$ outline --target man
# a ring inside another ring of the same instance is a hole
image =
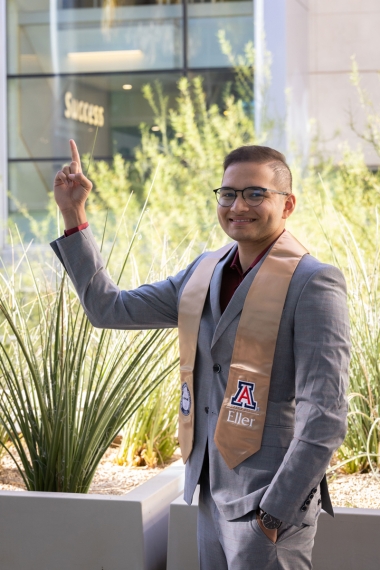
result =
[[[186,466],[185,499],[190,505],[196,485],[200,483],[198,542],[201,570],[282,570],[309,569],[317,521],[321,506],[333,515],[324,474],[331,457],[342,441],[346,430],[346,392],[349,358],[349,327],[344,279],[340,271],[313,258],[285,229],[285,221],[294,211],[296,200],[292,190],[291,173],[282,154],[268,147],[248,146],[234,150],[225,159],[222,186],[216,190],[218,222],[234,243],[217,252],[202,255],[175,277],[130,291],[121,291],[109,278],[86,218],[85,202],[93,184],[81,172],[79,153],[71,140],[72,162],[56,175],[54,188],[55,198],[64,218],[66,235],[51,244],[73,281],[84,309],[93,325],[102,328],[137,329],[179,327],[182,393],[180,405],[179,438]]]

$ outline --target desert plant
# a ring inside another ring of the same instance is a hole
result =
[[[178,407],[180,395],[180,386],[177,373],[166,378],[161,385],[152,392],[145,402],[128,421],[123,431],[123,437],[117,458],[117,462],[122,465],[155,467],[163,464],[171,458],[178,445],[177,431],[178,427]],[[177,359],[177,349],[173,346],[173,359]]]
[[[367,471],[377,471],[380,466],[380,372],[379,363],[380,341],[380,285],[378,271],[380,260],[380,242],[379,227],[371,225],[373,237],[370,249],[367,242],[362,243],[355,235],[351,223],[329,202],[319,212],[314,211],[315,225],[320,229],[320,240],[324,241],[324,260],[338,266],[346,277],[350,317],[352,349],[349,377],[348,400],[349,406],[347,435],[337,454],[338,461],[330,467],[329,472],[340,469],[348,473]],[[312,249],[322,250],[321,241],[315,240],[316,232]],[[370,212],[371,217],[376,215]]]
[[[252,42],[250,41],[244,46],[244,53],[240,54],[234,54],[231,43],[228,39],[225,30],[218,30],[218,39],[222,53],[227,56],[230,64],[233,68],[235,73],[234,89],[238,95],[240,99],[250,106],[248,111],[253,112],[252,108],[254,97],[254,86],[253,73],[255,65],[255,50]],[[270,70],[271,64],[269,51],[265,54],[266,64],[264,67],[265,83],[267,89],[270,82]],[[229,85],[229,89],[233,86]]]
[[[92,163],[90,176],[99,192],[95,191],[89,209],[98,215],[107,208],[112,212],[119,212],[125,201],[128,190],[132,186],[139,201],[144,200],[150,185],[151,177],[159,162],[160,166],[149,206],[151,223],[155,226],[157,234],[168,236],[174,246],[182,242],[185,248],[196,232],[201,245],[214,229],[220,241],[224,239],[216,223],[214,197],[211,190],[219,185],[222,175],[222,165],[225,155],[237,146],[264,142],[267,136],[268,120],[263,126],[261,136],[257,138],[254,127],[252,104],[253,92],[254,49],[250,42],[245,48],[244,54],[234,55],[226,36],[222,32],[219,37],[221,49],[228,57],[235,74],[235,79],[227,84],[220,104],[209,105],[201,76],[191,79],[181,78],[178,83],[178,95],[176,105],[169,109],[168,99],[158,81],[143,87],[143,93],[154,114],[154,123],[158,129],[153,133],[149,125],[141,124],[141,143],[135,150],[135,161],[129,165],[117,154],[111,166],[103,162]]]
[[[105,451],[128,419],[161,381],[176,367],[177,361],[168,357],[175,339],[170,331],[124,332],[96,329],[91,325],[70,286],[64,273],[52,286],[47,277],[44,282],[38,280],[24,250],[24,256],[35,291],[26,301],[21,281],[15,279],[20,264],[2,272],[0,290],[1,337],[0,346],[0,415],[7,434],[17,453],[17,457],[10,449],[6,449],[15,462],[28,490],[75,492],[87,492],[98,464]],[[119,281],[130,254],[139,226],[138,222],[119,272]]]
[[[380,243],[378,230],[374,236],[375,246],[375,254],[374,263],[368,263],[359,245],[346,225],[347,230],[345,240],[347,255],[347,264],[346,275],[348,283],[352,344],[352,357],[350,369],[348,432],[344,442],[338,452],[338,456],[341,461],[340,466],[347,472],[354,472],[371,470],[378,471],[380,467],[380,371],[379,364],[380,342],[380,286],[378,272],[380,260]]]
[[[167,331],[156,331],[133,333],[116,333],[112,331],[98,331],[92,327],[79,304],[70,292],[63,278],[56,292],[39,297],[35,306],[38,317],[37,325],[30,326],[30,312],[18,302],[16,294],[10,303],[2,291],[0,309],[4,317],[5,330],[4,339],[0,344],[0,373],[6,406],[0,403],[1,412],[9,439],[17,450],[19,461],[8,451],[16,462],[28,490],[75,492],[87,492],[96,468],[103,454],[127,420],[155,387],[177,364],[164,358],[174,342]],[[8,331],[16,336],[13,347],[7,341]]]
[[[138,199],[143,201],[150,186],[152,174],[160,164],[149,206],[150,219],[159,234],[168,236],[174,247],[183,241],[184,248],[197,231],[199,242],[204,242],[216,226],[215,209],[215,199],[211,189],[218,186],[221,180],[223,159],[228,152],[240,145],[256,142],[252,116],[247,112],[243,101],[228,95],[224,101],[224,110],[215,104],[208,108],[201,77],[190,80],[183,78],[178,82],[177,108],[168,109],[168,101],[159,82],[144,87],[143,92],[155,114],[154,122],[159,128],[159,132],[152,132],[149,125],[141,125],[142,136],[141,145],[136,149],[134,163],[129,165],[117,154],[111,166],[101,161],[91,164],[89,175],[94,182],[96,189],[88,211],[97,215],[107,208],[116,215],[123,207],[130,184],[127,180],[127,174],[133,181],[133,187]],[[119,193],[118,186],[123,189]]]

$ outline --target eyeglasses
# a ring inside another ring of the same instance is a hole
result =
[[[283,192],[278,191],[260,187],[248,187],[242,190],[236,190],[232,188],[226,187],[221,187],[213,191],[219,204],[224,207],[230,207],[235,201],[237,197],[237,193],[241,192],[243,198],[248,205],[253,206],[258,206],[262,203],[267,192],[283,195],[289,195],[289,193]]]

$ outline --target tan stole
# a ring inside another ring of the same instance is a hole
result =
[[[192,450],[194,431],[194,407],[193,374],[196,355],[199,327],[204,305],[213,273],[217,264],[224,255],[233,247],[233,243],[227,245],[203,258],[188,281],[183,291],[180,299],[178,317],[178,329],[180,356],[181,396],[179,416],[179,440],[183,461],[186,462]]]
[[[287,293],[292,276],[301,258],[308,252],[287,230],[279,237],[260,267],[247,294],[238,326],[224,399],[220,410],[214,440],[228,467],[232,469],[260,449],[264,427],[273,361],[280,322]],[[219,260],[231,249],[233,244],[210,254],[200,262],[185,287],[180,300],[178,320],[180,353],[181,397],[179,419],[179,441],[184,463],[188,458],[193,447],[194,413],[193,375],[201,316],[213,272]]]

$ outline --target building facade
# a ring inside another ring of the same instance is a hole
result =
[[[54,174],[68,158],[68,138],[75,138],[82,153],[91,151],[96,128],[98,132],[94,154],[96,158],[109,160],[117,152],[130,159],[140,137],[139,125],[144,123],[155,129],[153,113],[141,92],[142,85],[159,80],[165,93],[174,102],[177,81],[182,76],[203,75],[209,103],[221,100],[224,86],[233,76],[231,62],[222,52],[218,32],[223,30],[235,53],[241,53],[248,41],[253,41],[256,51],[254,108],[256,129],[261,130],[264,113],[275,119],[277,126],[271,144],[283,150],[295,149],[306,157],[310,138],[310,120],[316,118],[321,139],[327,151],[337,156],[338,141],[347,139],[354,145],[357,139],[348,124],[347,109],[351,110],[363,125],[363,112],[349,78],[351,55],[356,54],[359,67],[371,92],[375,92],[378,67],[377,32],[380,22],[380,7],[377,0],[334,0],[237,0],[215,1],[181,0],[32,0],[0,0],[0,216],[4,229],[8,215],[16,219],[21,203],[36,217],[43,216]],[[271,84],[264,91],[265,51],[271,52]],[[367,163],[378,165],[378,157],[367,147]]]

